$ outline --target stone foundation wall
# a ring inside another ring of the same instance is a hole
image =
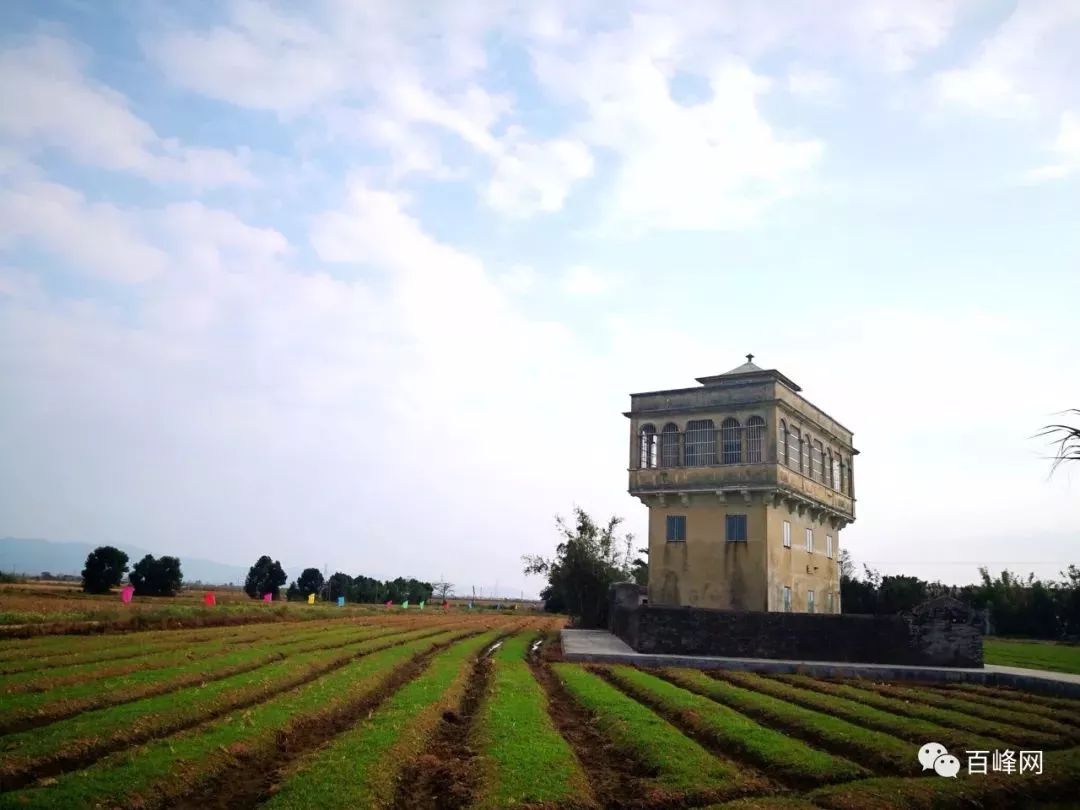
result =
[[[612,600],[611,631],[640,653],[915,665],[969,667],[982,667],[981,617],[954,599],[928,601],[909,614],[887,616],[736,611],[631,604],[628,600]]]

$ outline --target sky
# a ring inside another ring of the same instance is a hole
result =
[[[534,595],[544,583],[522,575],[521,555],[555,550],[554,517],[579,505],[598,518],[619,514],[644,546],[647,508],[627,494],[629,393],[689,386],[744,361],[779,370],[855,434],[857,520],[839,539],[859,564],[951,582],[973,582],[978,564],[1049,576],[1079,559],[1080,469],[1050,475],[1049,446],[1033,434],[1080,401],[1080,49],[1080,3],[945,0],[628,2],[447,2],[175,3],[12,0],[0,5],[0,535],[115,543],[244,565],[267,553],[289,566],[451,581],[458,591]]]

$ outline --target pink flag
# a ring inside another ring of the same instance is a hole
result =
[[[124,587],[121,591],[121,598],[123,603],[126,604],[130,603],[132,600],[134,592],[134,587],[130,585]]]
[[[204,604],[208,606],[212,606],[216,605],[216,596],[214,592],[207,592],[204,596]]]
[[[272,601],[273,595],[272,593],[267,593],[263,595],[263,601],[268,603]]]
[[[392,600],[387,600],[385,604],[386,607],[391,607],[393,603],[392,604]]]

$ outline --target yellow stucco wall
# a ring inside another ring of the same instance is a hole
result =
[[[797,509],[782,501],[779,505],[769,509],[767,514],[768,586],[768,610],[783,611],[783,589],[785,585],[792,589],[792,612],[807,612],[809,590],[815,592],[815,613],[829,612],[829,593],[833,594],[833,612],[839,612],[839,531],[828,523],[813,518],[807,510],[800,516]],[[791,549],[783,546],[783,524],[786,519],[791,525]],[[813,553],[806,551],[805,530],[811,528],[814,534]],[[832,558],[828,558],[826,537],[832,535]]]
[[[683,605],[727,609],[767,610],[768,601],[766,567],[767,507],[759,499],[747,504],[741,498],[730,503],[720,503],[714,495],[692,495],[687,506],[677,498],[669,500],[666,506],[651,505],[649,517],[649,601],[654,604]],[[726,517],[729,513],[747,515],[747,542],[729,542],[725,540]],[[686,541],[672,542],[666,541],[666,519],[668,515],[686,515]]]

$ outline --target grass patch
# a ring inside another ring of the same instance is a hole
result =
[[[156,740],[132,750],[111,755],[87,770],[62,776],[50,785],[0,794],[0,807],[27,807],[50,808],[92,807],[102,803],[145,808],[168,806],[240,762],[256,760],[276,748],[279,735],[287,739],[299,725],[317,726],[322,718],[330,718],[335,712],[372,694],[391,677],[394,668],[454,637],[450,631],[371,654],[306,684],[253,707],[168,738]]]
[[[1024,745],[1036,747],[1051,747],[1061,742],[1060,736],[1022,730],[1007,724],[994,722],[951,710],[882,695],[872,690],[797,675],[777,675],[779,680],[831,695],[850,699],[895,714],[923,719],[939,725],[952,727],[974,734],[1002,740],[1013,747]]]
[[[743,757],[766,769],[767,773],[797,784],[816,784],[853,779],[868,775],[868,770],[847,760],[819,750],[779,732],[761,725],[742,714],[655,676],[628,666],[602,667],[616,683],[634,697],[657,707],[663,713],[677,719],[678,724],[707,739],[723,749],[737,752]]]
[[[983,643],[985,664],[1049,670],[1076,674],[1080,674],[1080,645],[1047,641],[986,638]]]
[[[536,631],[527,631],[508,638],[493,656],[490,689],[477,714],[473,734],[475,743],[482,753],[482,778],[475,806],[481,808],[497,808],[515,804],[540,803],[556,803],[580,797],[588,804],[590,791],[582,769],[568,743],[556,730],[549,715],[546,694],[534,677],[525,659],[528,646],[536,637]]]
[[[0,782],[6,786],[14,782],[19,785],[31,774],[66,769],[114,750],[132,746],[152,737],[159,737],[196,724],[210,717],[261,701],[344,664],[357,655],[375,652],[387,646],[410,641],[434,631],[423,629],[394,636],[360,642],[340,648],[333,655],[320,651],[293,656],[257,669],[197,687],[190,687],[170,693],[84,713],[45,727],[6,736],[0,740]]]
[[[712,678],[697,670],[669,669],[661,673],[667,678],[682,687],[721,703],[755,719],[854,758],[864,765],[898,774],[909,773],[918,774],[921,769],[912,754],[912,744],[885,733],[868,729],[832,715],[802,707],[778,698],[740,687],[730,683]]]
[[[275,794],[264,806],[270,810],[307,810],[312,807],[346,807],[383,808],[392,806],[397,776],[402,766],[420,752],[440,720],[442,713],[456,708],[465,690],[466,681],[472,670],[467,663],[496,638],[496,632],[490,632],[455,644],[434,658],[425,672],[394,694],[367,720],[333,740],[329,745],[298,763],[290,772]]]
[[[603,679],[575,664],[557,663],[551,666],[568,694],[592,715],[599,730],[624,755],[639,763],[648,771],[659,794],[675,792],[710,796],[713,800],[732,795],[752,779],[732,763],[717,759],[695,741],[687,737],[663,718],[612,686]]]

